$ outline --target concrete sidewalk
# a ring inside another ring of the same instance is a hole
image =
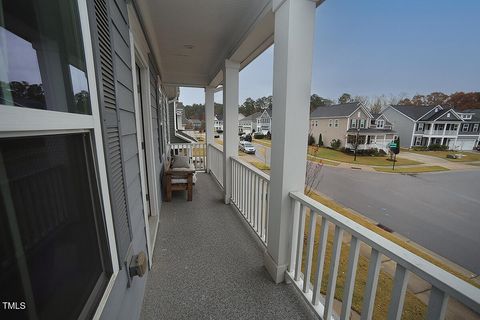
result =
[[[475,169],[475,167],[467,164],[466,163],[450,161],[446,159],[443,159],[438,157],[420,154],[415,153],[411,152],[401,152],[398,157],[406,159],[421,162],[424,164],[417,166],[427,166],[425,165],[434,166],[441,166],[446,168],[450,170],[470,170]]]

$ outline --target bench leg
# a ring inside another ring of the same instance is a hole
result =
[[[168,202],[170,202],[172,199],[172,190],[171,181],[171,177],[167,176],[166,183],[166,197],[165,201]]]
[[[193,175],[188,175],[187,182],[188,180],[187,189],[187,201],[192,201],[193,195],[192,193],[193,189]]]

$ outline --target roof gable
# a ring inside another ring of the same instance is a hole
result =
[[[363,107],[359,102],[340,104],[328,106],[321,106],[317,108],[310,114],[310,118],[329,118],[348,117],[355,112],[358,108]],[[367,115],[370,115],[368,111],[369,110],[365,110]]]
[[[414,121],[418,120],[431,111],[436,107],[434,106],[422,106],[402,105],[392,105],[388,108],[391,108],[404,115]]]

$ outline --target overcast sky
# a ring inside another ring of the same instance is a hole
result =
[[[374,0],[327,0],[317,9],[312,83],[312,92],[327,98],[336,99],[344,92],[372,97],[380,94],[393,95],[405,94],[411,96],[417,93],[426,94],[435,91],[441,91],[448,94],[458,91],[480,91],[480,0],[460,0],[456,1],[438,0],[410,0],[396,1]],[[272,94],[273,47],[267,50],[240,73],[240,104],[248,97],[256,98]],[[180,100],[187,104],[204,102],[203,89],[187,89],[181,88]],[[216,102],[221,102],[222,97],[220,92],[215,95]]]

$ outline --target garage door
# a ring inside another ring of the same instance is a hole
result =
[[[457,141],[457,145],[458,145],[460,150],[473,150],[473,149],[475,145],[475,139],[470,139],[472,140],[459,140]]]

